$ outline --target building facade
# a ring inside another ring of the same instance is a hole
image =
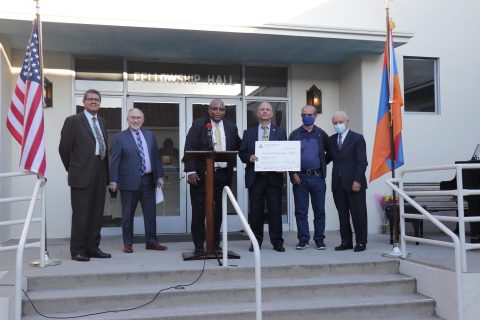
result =
[[[43,26],[44,74],[52,84],[52,106],[44,109],[48,180],[46,187],[48,238],[69,238],[71,213],[69,190],[64,169],[57,152],[62,124],[66,117],[82,110],[82,96],[85,89],[94,88],[102,92],[102,115],[107,119],[110,142],[118,131],[127,128],[126,115],[128,108],[138,107],[146,113],[145,126],[156,133],[166,172],[166,201],[157,206],[158,233],[189,233],[191,212],[186,181],[181,160],[185,136],[193,120],[204,114],[212,98],[222,98],[227,106],[227,118],[236,122],[240,132],[255,124],[255,106],[264,101],[271,102],[275,110],[274,121],[289,133],[301,124],[300,111],[306,103],[306,91],[314,85],[322,91],[321,108],[316,124],[332,135],[331,115],[338,110],[345,110],[350,116],[351,129],[365,135],[369,163],[372,155],[379,98],[385,36],[385,3],[377,0],[343,0],[280,4],[273,1],[247,1],[227,5],[220,1],[193,2],[188,5],[144,0],[115,7],[118,3],[85,1],[74,10],[62,0],[40,3]],[[394,31],[397,62],[405,103],[403,118],[403,139],[405,167],[446,164],[469,159],[479,141],[478,108],[474,93],[480,78],[477,54],[480,44],[474,40],[479,26],[480,3],[468,0],[422,1],[405,0],[390,2],[390,14],[397,26]],[[0,172],[17,171],[20,149],[5,128],[5,118],[30,32],[34,11],[33,1],[24,0],[0,6],[0,118],[3,128],[0,132]],[[367,194],[370,233],[378,233],[383,219],[375,201],[375,194],[390,193],[384,182],[388,174],[370,184]],[[120,200],[112,201],[107,194],[103,235],[120,234]],[[285,176],[283,209],[284,230],[296,230],[290,181]],[[0,196],[23,193],[33,188],[33,177],[1,181]],[[244,165],[238,160],[233,190],[246,215],[248,200],[243,178]],[[338,218],[329,187],[330,167],[327,179],[327,230],[338,230]],[[2,205],[0,220],[24,215],[26,208],[23,204]],[[18,237],[17,229],[0,234],[0,241]],[[453,172],[441,176],[423,177],[418,179],[442,180],[452,179]],[[230,230],[241,230],[237,219],[231,217]],[[142,233],[143,223],[136,223],[136,233]]]

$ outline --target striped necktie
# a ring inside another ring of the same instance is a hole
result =
[[[103,160],[105,157],[106,153],[106,149],[105,142],[99,128],[97,124],[97,119],[96,117],[92,117],[93,126],[95,133],[96,138],[99,144],[99,150],[100,158]]]
[[[342,136],[343,135],[339,134],[338,143],[338,148],[340,151],[343,142],[342,140]]]
[[[136,135],[137,145],[141,158],[142,165],[141,169],[141,173],[143,176],[146,170],[146,167],[145,156],[142,141],[140,136],[140,132],[135,132]]]

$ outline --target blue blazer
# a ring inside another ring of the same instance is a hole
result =
[[[334,192],[339,187],[343,187],[344,190],[351,191],[351,188],[354,181],[361,183],[361,189],[367,189],[367,183],[365,175],[367,165],[368,165],[366,153],[366,144],[363,135],[357,133],[351,130],[349,130],[343,143],[340,150],[338,148],[338,134],[335,134],[329,137],[330,152],[331,160],[333,161],[332,176],[332,191]]]
[[[141,182],[141,170],[142,166],[141,159],[137,145],[133,136],[129,128],[116,135],[113,142],[110,166],[110,181],[118,183],[118,189],[123,190],[134,191],[139,189]],[[146,141],[148,149],[155,183],[160,178],[164,178],[163,168],[161,163],[159,151],[154,133],[148,130],[141,129]]]
[[[246,164],[245,175],[245,184],[246,188],[252,187],[255,180],[256,174],[254,170],[254,164],[249,161],[250,157],[255,154],[255,142],[258,141],[258,125],[257,125],[244,131],[243,137],[241,143],[239,151],[239,156],[242,162]],[[269,140],[276,141],[282,141],[287,140],[286,132],[284,129],[271,124],[269,136]],[[279,184],[282,184],[283,178],[283,174],[279,173],[277,178],[279,179]]]

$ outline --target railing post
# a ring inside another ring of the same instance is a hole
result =
[[[404,199],[405,198],[401,197],[399,205],[400,209],[399,211],[400,225],[401,238],[400,236],[400,247],[403,260],[407,257],[406,245],[405,236],[405,219],[403,215],[405,211],[404,210]],[[400,190],[404,193],[404,187],[403,178],[404,172],[403,174],[403,170],[400,174],[399,185]],[[393,201],[395,202],[395,198]]]
[[[228,244],[227,238],[228,230],[227,221],[228,223],[227,210],[227,192],[225,188],[222,193],[222,242],[223,262],[223,266],[226,267],[229,265],[228,256]]]
[[[229,187],[225,186],[223,190],[222,197],[222,215],[225,221],[227,218],[226,212],[227,210],[227,195],[231,202],[239,219],[241,221],[254,249],[255,269],[255,284],[256,306],[256,320],[262,320],[262,308],[261,285],[261,269],[260,248],[257,240],[246,220],[242,211]],[[224,260],[228,261],[225,255],[226,249],[226,239],[227,228],[224,222],[224,228],[222,229],[224,233],[223,237],[224,243],[224,247],[223,252],[224,256]],[[228,264],[224,262],[224,267]]]
[[[461,266],[462,272],[467,272],[466,250],[465,245],[465,231],[464,208],[464,200],[463,177],[463,166],[456,164],[457,188],[457,192],[458,220],[459,218],[458,224],[458,228],[460,241],[461,261]]]
[[[34,191],[32,196],[22,232],[19,242],[16,255],[16,271],[15,294],[15,319],[20,320],[22,311],[22,294],[23,261],[23,254],[27,236],[35,205],[38,195],[39,189],[41,185],[42,181],[38,179],[35,185]]]

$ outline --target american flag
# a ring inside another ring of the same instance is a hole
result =
[[[17,142],[21,145],[20,168],[36,173],[42,177],[46,177],[46,163],[44,133],[43,106],[44,102],[44,95],[42,85],[41,46],[41,26],[39,16],[33,22],[33,28],[31,36],[27,46],[22,67],[12,97],[6,123],[8,129]]]

